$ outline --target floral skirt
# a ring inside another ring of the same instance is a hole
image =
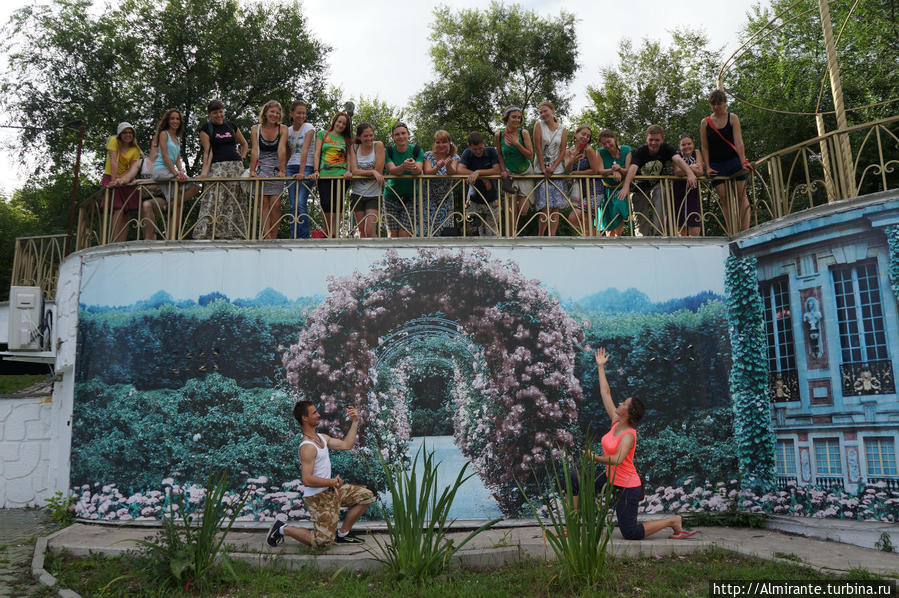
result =
[[[194,239],[230,239],[247,238],[249,225],[248,199],[239,182],[222,183],[210,182],[205,184],[205,189],[199,200],[200,205],[196,224],[192,235]],[[214,162],[210,167],[209,178],[236,178],[242,175],[244,168],[242,161]]]

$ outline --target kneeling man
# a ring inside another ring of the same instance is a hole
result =
[[[320,420],[320,415],[314,404],[308,401],[301,401],[294,406],[293,415],[301,426],[303,439],[300,445],[300,454],[302,481],[304,488],[304,502],[314,526],[313,530],[287,525],[280,521],[275,521],[267,535],[267,543],[273,547],[281,543],[284,536],[288,536],[304,544],[317,547],[327,546],[333,542],[342,543],[359,543],[364,541],[351,533],[351,528],[374,500],[373,493],[365,487],[344,483],[339,475],[332,478],[329,450],[350,450],[354,444],[358,426],[358,414],[354,407],[346,407],[347,416],[353,421],[343,441],[315,432]],[[342,525],[338,531],[340,507],[349,507]]]

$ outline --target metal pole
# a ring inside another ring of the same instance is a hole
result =
[[[825,45],[828,71],[831,87],[838,130],[844,130],[848,128],[840,76],[829,8],[829,0],[818,0]],[[839,179],[843,179],[838,187],[844,191],[846,195],[836,199],[841,199],[857,195],[855,184],[850,141],[847,133],[838,133],[835,145],[835,161],[838,165]]]
[[[77,152],[73,186],[68,219],[68,225],[64,256],[66,256],[71,252],[73,232],[74,215],[80,178],[80,163],[86,124],[84,120],[75,121],[66,126],[78,124],[79,128],[79,140]]]

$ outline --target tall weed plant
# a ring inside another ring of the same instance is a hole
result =
[[[411,465],[387,463],[379,454],[379,464],[386,479],[387,487],[392,497],[393,511],[391,518],[383,506],[379,503],[387,528],[388,539],[385,543],[374,537],[377,548],[368,550],[376,559],[387,566],[398,579],[408,579],[416,581],[439,574],[446,566],[455,553],[481,532],[495,525],[501,518],[491,520],[472,531],[457,545],[448,536],[453,520],[449,520],[449,514],[458,489],[475,474],[466,474],[468,462],[461,469],[452,486],[438,488],[437,477],[439,462],[435,462],[433,451],[418,449]],[[423,471],[418,472],[419,464]]]
[[[218,565],[236,579],[235,574],[226,555],[221,554],[221,548],[236,519],[250,495],[251,490],[247,489],[241,495],[233,495],[228,490],[228,476],[226,471],[221,470],[211,474],[207,485],[199,524],[194,524],[195,516],[188,513],[188,505],[183,492],[173,492],[168,517],[162,519],[162,531],[155,538],[138,541],[147,566],[147,573],[164,585],[180,587],[187,591],[193,586],[200,589],[207,585]]]
[[[554,461],[550,472],[553,491],[544,498],[540,507],[525,495],[528,505],[534,514],[566,577],[579,584],[593,587],[599,583],[604,574],[614,526],[612,516],[615,506],[616,495],[613,491],[613,480],[608,480],[598,494],[595,488],[595,462],[583,453],[573,470],[567,458],[562,459],[561,471]],[[571,473],[576,475],[579,488],[578,503],[576,507]]]

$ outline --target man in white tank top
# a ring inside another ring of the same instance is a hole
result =
[[[300,401],[294,407],[293,413],[302,430],[302,439],[299,450],[304,494],[303,499],[314,527],[312,531],[301,527],[289,526],[278,520],[274,522],[267,536],[267,543],[273,548],[282,542],[284,536],[288,536],[304,544],[319,547],[334,543],[359,543],[363,541],[351,532],[352,526],[374,500],[374,494],[365,487],[344,483],[339,475],[332,477],[329,450],[350,450],[354,444],[358,425],[358,414],[353,407],[346,407],[346,414],[353,421],[347,435],[341,440],[315,432],[320,420],[320,415],[312,402]],[[338,529],[340,507],[348,507],[342,526]]]

